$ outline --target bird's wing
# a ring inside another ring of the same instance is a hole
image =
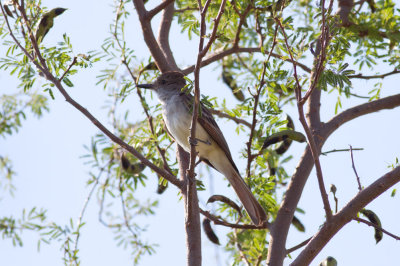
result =
[[[215,121],[212,115],[208,109],[200,102],[200,111],[198,115],[198,121],[201,126],[205,129],[210,136],[220,147],[224,152],[229,160],[232,164],[236,171],[239,172],[233,160],[230,152],[229,147],[225,139],[223,134],[218,125]],[[186,106],[192,106],[194,100],[193,96],[185,93],[181,93],[180,97],[187,103]],[[190,112],[193,110],[190,108]]]

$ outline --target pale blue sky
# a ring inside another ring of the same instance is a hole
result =
[[[19,133],[5,139],[0,139],[0,153],[10,157],[18,175],[13,181],[17,189],[14,197],[2,193],[0,204],[1,216],[20,216],[22,209],[37,206],[48,210],[49,219],[61,224],[68,224],[71,217],[76,222],[89,190],[85,185],[90,169],[80,157],[86,153],[83,147],[98,130],[82,115],[62,99],[61,95],[55,92],[56,100],[50,103],[51,111],[39,120],[29,115]],[[350,143],[353,147],[363,147],[364,151],[354,153],[356,166],[363,185],[366,186],[389,170],[387,166],[394,162],[400,151],[399,126],[400,108],[360,118],[342,127],[326,143],[323,150],[347,148]],[[154,193],[157,180],[150,175],[151,184],[139,192],[159,199],[160,203],[156,216],[141,219],[144,224],[149,223],[149,229],[144,238],[159,244],[156,254],[142,258],[140,265],[185,265],[185,246],[183,208],[176,189],[172,187],[160,196]],[[113,16],[109,1],[43,1],[44,5],[52,8],[60,6],[69,9],[56,20],[55,26],[46,37],[45,44],[51,46],[62,40],[62,34],[66,32],[71,39],[76,54],[99,48],[108,33]],[[328,255],[336,257],[340,265],[394,265],[392,261],[399,261],[399,243],[385,235],[377,246],[373,237],[373,228],[353,222],[336,235],[314,261],[312,265],[316,265]],[[83,265],[132,265],[130,251],[117,246],[111,231],[99,224],[97,217],[99,208],[95,199],[88,206],[80,243],[80,257]],[[23,233],[24,248],[13,247],[9,240],[0,241],[0,255],[3,265],[9,266],[30,265],[63,265],[60,243],[54,242],[50,245],[43,245],[40,254],[36,250],[37,236],[33,233]],[[327,188],[332,182],[338,187],[339,208],[357,193],[357,185],[351,165],[350,154],[343,152],[320,157]],[[314,234],[323,221],[324,213],[314,171],[310,177],[299,205],[307,214],[298,216],[306,226],[306,233],[300,233],[291,228],[287,248],[297,244]],[[101,122],[107,123],[106,111],[102,109],[105,93],[99,86],[95,86],[96,78],[104,64],[83,71],[71,79],[76,86],[68,89],[72,96],[96,116]],[[378,214],[385,229],[399,235],[399,196],[391,198],[390,191],[368,206]],[[219,79],[219,71],[215,71],[212,64],[202,71],[201,88],[203,94],[227,98],[227,103],[234,105],[236,101],[227,91]],[[179,64],[185,66],[194,62],[197,40],[189,43],[176,27],[172,29],[172,48]],[[131,19],[127,25],[128,45],[137,51],[138,60],[146,59],[149,54],[143,42],[137,20]],[[227,133],[233,132],[234,124],[218,119],[240,170],[245,168],[245,162],[237,152],[244,147],[234,144],[246,142],[245,137]],[[227,265],[229,261],[221,247],[217,248],[203,236],[203,265]],[[333,94],[328,96],[324,94],[322,119],[327,119],[333,115],[337,95]],[[398,77],[390,77],[384,80],[382,96],[398,93]],[[0,72],[2,91],[11,92],[15,90],[15,77],[10,78],[6,72]],[[219,174],[214,173],[214,192],[233,195]],[[131,110],[129,119],[134,122],[142,111],[133,97],[122,106]],[[295,143],[291,149],[295,157],[288,165],[288,174],[292,172],[305,146]],[[364,81],[359,81],[354,83],[358,93],[365,95],[373,85]],[[223,236],[225,229],[218,226],[216,230],[222,243],[226,242]],[[298,130],[296,109],[285,109],[294,119]],[[359,101],[343,101],[344,109]],[[208,192],[200,192],[202,201],[208,197]],[[127,3],[128,8],[134,13],[132,3]],[[290,259],[286,259],[285,265],[289,265]],[[154,28],[159,25],[155,21]],[[216,259],[217,251],[220,257]]]

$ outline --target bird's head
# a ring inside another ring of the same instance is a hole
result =
[[[58,16],[65,12],[67,9],[63,8],[55,8],[54,10],[55,16]]]
[[[166,72],[164,73],[160,76],[151,84],[138,84],[137,86],[140,88],[151,89],[156,91],[157,92],[161,90],[166,91],[179,91],[186,85],[186,81],[183,74],[181,72],[173,71],[169,71],[171,72]]]

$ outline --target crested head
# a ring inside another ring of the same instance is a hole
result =
[[[184,88],[186,84],[185,76],[181,72],[173,71],[169,71],[171,72],[166,72],[161,75],[151,84],[138,84],[137,87],[142,88],[154,90],[157,93],[160,100],[163,101],[175,95],[180,95],[182,88]]]
[[[184,76],[185,75],[180,72],[174,71],[164,72],[161,76],[158,77],[154,83],[154,86],[158,89],[166,89],[173,90],[171,89],[179,90],[183,88],[186,84],[186,79],[185,81]]]

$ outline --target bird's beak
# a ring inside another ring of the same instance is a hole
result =
[[[154,90],[153,84],[138,84],[137,87],[145,89],[149,89]]]

